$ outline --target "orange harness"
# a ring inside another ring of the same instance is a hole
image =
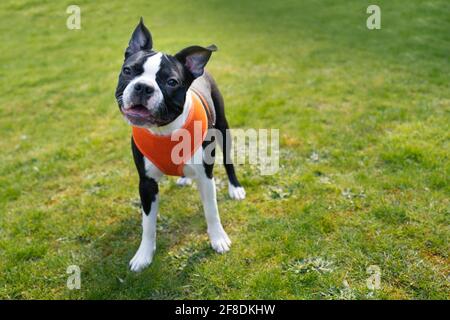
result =
[[[191,107],[186,121],[183,127],[175,131],[169,135],[156,135],[147,129],[133,126],[132,131],[133,139],[137,147],[143,155],[149,159],[154,165],[166,175],[179,176],[183,176],[183,168],[186,162],[189,161],[197,150],[202,144],[206,136],[208,128],[208,118],[207,111],[210,114],[209,106],[201,95],[191,89]],[[185,133],[189,133],[189,141],[183,143],[190,143],[190,147],[187,153],[185,149],[180,150],[178,161],[174,161],[172,154],[174,147],[180,144],[179,136],[183,137]],[[184,134],[180,135],[182,129]]]

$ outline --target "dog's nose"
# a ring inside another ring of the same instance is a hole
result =
[[[144,83],[136,83],[134,86],[134,90],[136,93],[137,94],[142,97],[148,98],[153,94],[155,90],[153,86],[148,85]]]

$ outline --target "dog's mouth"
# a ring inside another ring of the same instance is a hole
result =
[[[131,125],[138,126],[151,126],[156,124],[157,122],[156,120],[148,108],[141,104],[132,105],[127,108],[121,108],[122,113]]]
[[[139,126],[143,126],[162,125],[168,122],[163,119],[159,118],[153,113],[145,106],[141,104],[131,105],[131,106],[127,108],[121,108],[123,115],[128,119],[131,124]]]
[[[150,120],[149,118],[153,117],[152,116],[149,109],[143,105],[141,104],[136,104],[138,105],[133,105],[128,108],[123,108],[122,110],[125,116],[132,118],[136,118],[144,120]]]

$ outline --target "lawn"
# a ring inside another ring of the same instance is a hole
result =
[[[450,5],[448,1],[375,1],[381,7],[381,30],[366,29],[367,7],[374,1],[242,1],[238,0],[218,1],[98,1],[76,0],[81,9],[81,30],[66,29],[66,8],[72,1],[4,0],[0,3],[1,58],[0,62],[0,299],[405,299],[446,299],[450,297],[449,231],[450,221],[450,129]],[[229,122],[235,128],[280,129],[280,170],[274,175],[261,175],[255,166],[242,164],[236,169],[248,195],[242,203],[228,198],[223,165],[215,168],[219,207],[223,223],[234,244],[226,255],[215,254],[207,241],[206,228],[198,192],[176,186],[174,178],[165,179],[160,185],[161,197],[156,254],[152,266],[137,275],[128,271],[128,263],[139,246],[141,231],[136,173],[129,146],[130,129],[118,112],[114,92],[125,46],[141,15],[152,32],[156,50],[173,53],[191,44],[208,45],[214,43],[219,47],[208,66],[224,94]],[[70,264],[81,268],[81,290],[69,290],[66,284]],[[379,268],[379,289],[366,285],[373,269]]]

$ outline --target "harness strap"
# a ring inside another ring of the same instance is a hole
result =
[[[207,115],[208,121],[208,127],[213,127],[215,123],[215,119],[213,118],[213,114],[210,108],[210,106],[207,102],[205,98],[195,89],[193,88],[188,89],[190,90],[196,94],[200,99],[202,103],[203,108],[204,108]]]

